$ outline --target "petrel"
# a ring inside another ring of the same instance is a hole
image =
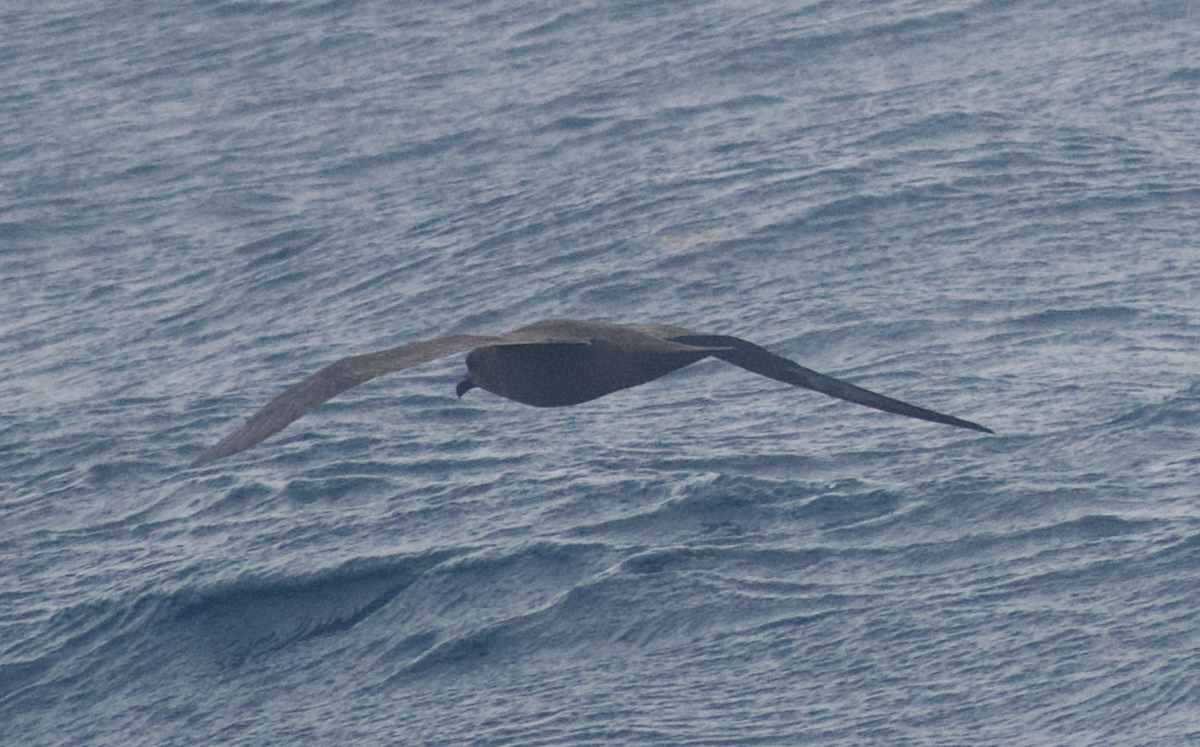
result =
[[[657,324],[623,325],[603,322],[556,319],[540,321],[501,336],[454,335],[341,359],[316,372],[280,394],[233,432],[195,460],[191,466],[208,463],[250,448],[286,427],[313,407],[375,377],[466,350],[467,374],[455,388],[459,397],[476,387],[518,402],[539,407],[561,407],[589,401],[610,393],[643,384],[710,356],[715,357],[762,376],[891,413],[992,434],[982,425],[893,399],[816,372],[738,337],[697,332],[676,326]]]

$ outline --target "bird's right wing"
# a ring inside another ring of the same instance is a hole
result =
[[[323,368],[280,394],[252,416],[239,428],[200,456],[190,466],[197,466],[237,453],[261,442],[299,418],[310,409],[355,386],[383,374],[401,370],[464,350],[501,341],[498,337],[471,335],[455,335],[429,341],[417,342],[382,351],[344,358]]]
[[[792,385],[820,392],[830,396],[880,410],[918,419],[970,429],[991,434],[992,430],[978,424],[923,408],[881,395],[801,366],[790,360],[774,354],[762,347],[733,336],[700,334],[680,329],[683,334],[672,334],[668,339],[690,345],[727,348],[712,354],[716,357],[755,373]]]

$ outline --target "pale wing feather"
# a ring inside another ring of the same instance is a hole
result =
[[[501,341],[497,336],[455,335],[429,341],[417,342],[382,351],[344,358],[323,368],[280,394],[252,416],[239,428],[195,460],[191,466],[196,466],[232,455],[257,444],[294,422],[310,409],[353,387],[383,374],[401,370],[464,350]]]

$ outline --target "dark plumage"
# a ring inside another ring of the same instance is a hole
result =
[[[317,405],[350,388],[376,377],[468,349],[466,377],[457,385],[458,396],[477,387],[519,402],[540,407],[566,406],[585,402],[612,392],[646,383],[711,355],[760,375],[887,412],[988,433],[994,432],[978,424],[901,402],[812,371],[737,337],[699,333],[675,326],[653,324],[621,325],[592,321],[544,320],[501,336],[456,335],[342,359],[324,368],[282,393],[251,417],[240,428],[200,456],[191,466],[203,464],[240,452],[270,437]]]

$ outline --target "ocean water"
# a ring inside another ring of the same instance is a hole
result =
[[[0,744],[6,745],[963,745],[1171,745],[1200,743],[1200,250],[1200,10],[1181,0],[849,0],[845,2],[496,2],[50,0],[0,9]],[[747,338],[824,373],[995,428],[995,437],[875,412],[707,361],[641,387],[568,409],[531,409],[476,390],[456,400],[459,355],[354,388],[250,451],[194,470],[186,465],[282,389],[339,357],[454,333],[500,333],[546,317],[662,322]]]

